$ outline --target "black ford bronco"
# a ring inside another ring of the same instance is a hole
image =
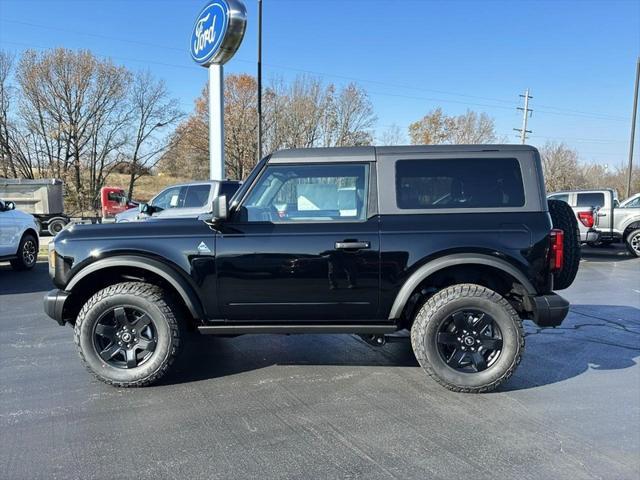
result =
[[[463,392],[487,392],[510,377],[519,363],[524,349],[523,320],[531,320],[541,327],[558,326],[568,313],[569,303],[552,291],[570,286],[578,269],[579,249],[576,219],[564,202],[547,202],[539,154],[533,147],[508,145],[452,146],[369,147],[280,151],[260,161],[230,202],[224,196],[214,200],[211,213],[195,219],[170,219],[128,224],[76,225],[61,232],[49,246],[50,273],[56,286],[44,299],[45,312],[60,324],[71,323],[81,359],[99,380],[121,387],[142,386],[155,382],[167,372],[189,332],[219,335],[263,333],[356,333],[374,344],[384,344],[386,334],[409,329],[414,353],[424,370],[444,387]]]

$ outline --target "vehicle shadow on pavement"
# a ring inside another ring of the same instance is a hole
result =
[[[409,341],[389,343],[383,347],[371,346],[355,335],[308,334],[310,335],[247,335],[231,338],[211,336],[203,336],[189,339],[175,369],[162,380],[161,384],[176,384],[224,377],[278,365],[279,366],[335,366],[352,367],[356,366],[389,367],[419,367],[418,363],[413,354]]]
[[[603,247],[597,247],[581,246],[581,258],[590,262],[617,262],[638,259],[630,253],[624,245],[619,244]]]
[[[233,338],[200,336],[186,343],[186,351],[173,372],[165,378],[162,384],[177,384],[225,377],[278,365],[313,366],[333,366],[412,367],[419,368],[409,342],[389,343],[383,347],[370,346],[355,335],[247,335]],[[615,370],[633,367],[640,357],[640,309],[626,306],[598,305],[573,305],[569,315],[561,327],[542,329],[529,322],[525,322],[526,347],[522,363],[512,378],[496,391],[503,392],[528,389],[556,383],[571,379],[589,371]]]
[[[632,367],[637,364],[640,357],[640,309],[628,306],[600,305],[584,305],[578,304],[571,306],[570,314],[560,328],[541,329],[529,322],[525,323],[526,347],[522,363],[510,381],[506,382],[500,390],[509,391],[532,388],[564,381],[578,376],[591,370],[596,371],[617,370]]]
[[[54,287],[48,273],[48,266],[46,262],[38,262],[32,270],[24,271],[14,271],[8,263],[0,263],[0,295],[4,295],[28,293],[43,291],[48,291]]]

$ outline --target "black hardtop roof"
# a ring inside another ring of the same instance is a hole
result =
[[[375,161],[377,155],[415,154],[424,153],[473,153],[492,152],[537,151],[534,147],[527,145],[505,144],[485,144],[481,145],[422,145],[388,146],[342,147],[289,149],[276,152],[271,155],[269,163],[287,163],[288,160],[324,162],[356,161],[358,160]]]

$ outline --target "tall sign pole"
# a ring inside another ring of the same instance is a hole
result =
[[[629,159],[628,174],[626,195],[627,199],[631,194],[631,188],[633,169],[633,160],[634,146],[638,100],[638,92],[640,80],[640,56],[637,60],[634,93],[634,97],[632,114],[631,130],[629,152]]]
[[[208,68],[209,72],[209,145],[210,179],[215,180],[225,180],[224,129],[224,83],[223,66],[235,53],[241,44],[246,28],[246,9],[241,0],[210,0],[201,11],[196,20],[192,31],[190,49],[192,59],[198,64]]]
[[[258,50],[257,73],[257,109],[258,123],[257,127],[258,133],[258,149],[257,147],[259,161],[262,157],[262,80],[262,0],[258,0]]]

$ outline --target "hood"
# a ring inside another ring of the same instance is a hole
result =
[[[162,221],[152,222],[147,221],[141,222],[110,223],[96,224],[72,224],[65,229],[56,236],[56,243],[64,241],[89,240],[103,239],[107,241],[115,239],[124,239],[128,238],[134,240],[138,238],[142,239],[152,237],[172,237],[191,234],[205,230],[210,231],[209,227],[202,221],[195,218],[185,218],[181,219],[166,219]]]
[[[31,222],[35,224],[36,222],[35,218],[32,215],[19,210],[14,210],[14,218],[20,219],[21,220],[25,222]]]

